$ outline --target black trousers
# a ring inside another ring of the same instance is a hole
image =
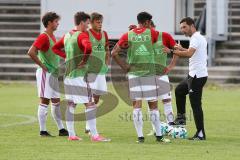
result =
[[[204,119],[202,107],[202,96],[203,88],[207,80],[207,77],[198,78],[195,76],[196,77],[192,77],[188,75],[188,77],[184,80],[176,87],[175,92],[176,101],[177,111],[178,114],[185,114],[186,112],[186,95],[189,94],[190,103],[192,108],[194,119],[196,125],[197,131],[201,131],[201,129],[204,133]]]

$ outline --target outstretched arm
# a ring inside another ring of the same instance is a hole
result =
[[[177,56],[182,57],[184,57],[191,58],[194,53],[195,53],[196,49],[195,48],[191,48],[182,50],[176,49],[175,50],[167,48],[168,47],[164,47],[163,50],[163,52],[167,54],[172,53]]]
[[[55,44],[52,48],[53,52],[61,57],[65,59],[66,57],[66,53],[63,51],[64,47],[64,37],[63,37],[56,43]]]
[[[196,49],[194,48],[190,48],[183,51],[179,50],[175,50],[174,49],[173,54],[179,56],[180,57],[184,57],[191,58],[194,53],[195,53]]]

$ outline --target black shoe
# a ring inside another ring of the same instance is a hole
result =
[[[186,119],[185,114],[178,114],[176,118],[172,124],[172,125],[176,125],[181,126],[186,125]]]
[[[168,125],[172,126],[176,124],[173,122],[168,122]]]
[[[69,135],[67,130],[63,128],[64,129],[59,130],[59,136],[68,136]]]
[[[144,143],[145,139],[144,137],[138,137],[138,140],[135,142],[140,143]]]
[[[196,140],[194,141],[206,140],[206,138],[205,133],[203,137],[198,136],[198,131],[194,136],[188,139],[189,140]]]
[[[53,136],[46,131],[40,131],[40,136],[43,137],[55,137]]]
[[[156,136],[156,140],[157,142],[166,143],[170,143],[170,140],[165,138],[162,136]]]
[[[202,140],[206,140],[206,138],[204,137],[194,136],[188,139],[189,140],[193,140],[197,141]]]
[[[90,130],[89,129],[85,129],[85,133],[88,134],[90,134]]]

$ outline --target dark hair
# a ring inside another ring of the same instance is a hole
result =
[[[194,20],[190,17],[187,17],[183,18],[180,22],[180,24],[186,22],[186,24],[190,26],[190,25],[194,25],[195,27],[195,23]]]
[[[96,12],[93,12],[91,15],[91,22],[93,22],[95,20],[103,20],[103,15],[100,14]]]
[[[151,27],[154,27],[155,29],[156,26],[153,21],[152,19],[151,21],[150,24],[151,22]]]
[[[81,21],[82,23],[82,21],[85,22],[89,19],[90,19],[90,18],[89,14],[88,14],[84,12],[77,12],[76,14],[75,12],[74,19],[75,25],[79,25]]]
[[[152,15],[146,12],[140,12],[137,16],[137,20],[139,24],[144,24],[148,19],[150,21],[152,19]]]
[[[49,25],[48,24],[49,21],[52,22],[56,19],[60,19],[60,16],[54,12],[46,12],[42,17],[42,22],[45,28]]]

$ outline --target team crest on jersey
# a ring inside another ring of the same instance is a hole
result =
[[[132,42],[146,42],[151,40],[151,37],[148,35],[134,35],[136,36],[132,36],[131,39]]]

